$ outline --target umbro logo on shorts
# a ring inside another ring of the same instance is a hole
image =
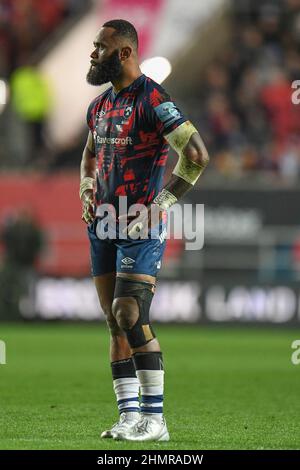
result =
[[[126,257],[121,260],[123,264],[127,265],[126,266],[130,265],[135,262],[135,260],[129,257]]]

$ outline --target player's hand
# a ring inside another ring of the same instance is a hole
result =
[[[139,235],[143,236],[147,236],[148,230],[154,228],[157,224],[161,222],[164,211],[161,210],[157,204],[151,204],[146,207],[144,211],[140,212],[137,216],[120,215],[118,219],[120,223],[126,221],[127,225],[122,231],[123,234],[128,234],[130,237],[135,239],[139,237]],[[152,206],[152,211],[150,210]]]
[[[87,224],[89,224],[93,222],[95,218],[94,205],[94,198],[93,191],[91,190],[87,190],[83,193],[82,198],[82,220]]]

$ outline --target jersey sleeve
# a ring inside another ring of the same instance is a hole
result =
[[[95,112],[96,100],[94,99],[90,104],[87,110],[86,118],[87,124],[90,130],[93,132],[94,128],[94,120]]]
[[[152,82],[150,86],[148,102],[148,116],[157,131],[161,135],[165,135],[171,132],[187,120],[181,111],[176,105],[169,95],[161,86],[157,84]]]

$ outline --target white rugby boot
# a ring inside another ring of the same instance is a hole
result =
[[[170,437],[167,428],[165,418],[162,416],[158,416],[151,414],[144,414],[142,413],[139,421],[135,425],[135,426],[128,430],[120,430],[114,437],[115,440],[140,441],[169,441]]]
[[[119,421],[113,425],[111,429],[107,430],[106,430],[101,434],[101,438],[114,438],[117,434],[118,433],[126,433],[130,431],[137,423],[140,419],[140,413],[138,412],[122,412],[120,415]]]

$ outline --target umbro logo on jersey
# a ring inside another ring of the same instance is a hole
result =
[[[129,257],[126,257],[121,260],[123,264],[127,265],[126,266],[130,265],[135,262],[135,260]]]

